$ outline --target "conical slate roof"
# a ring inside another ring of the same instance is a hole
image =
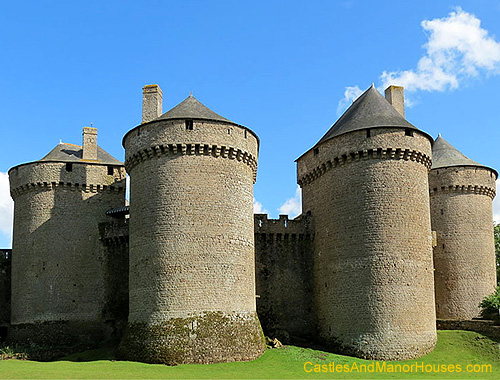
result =
[[[65,143],[59,143],[55,148],[51,150],[48,154],[37,162],[48,162],[46,161],[55,162],[53,161],[62,162],[86,162],[82,159],[83,155],[83,151],[82,147],[77,145]],[[100,147],[98,147],[97,154],[97,160],[92,160],[88,162],[101,164],[114,165],[122,165],[124,164],[114,158]]]
[[[462,166],[469,166],[484,167],[488,169],[493,170],[496,174],[495,170],[480,164],[470,159],[464,155],[447,141],[439,135],[435,141],[432,150],[432,165],[431,169],[435,169],[447,167]]]
[[[376,89],[373,85],[353,102],[353,103],[321,139],[319,143],[323,142],[337,136],[354,131],[371,128],[388,127],[407,128],[420,131],[403,117],[395,109]]]
[[[198,101],[194,96],[190,95],[186,99],[170,110],[157,118],[153,121],[161,120],[176,119],[202,119],[234,123],[227,119],[219,115],[208,108]]]

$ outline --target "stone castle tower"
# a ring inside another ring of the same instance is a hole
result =
[[[143,123],[127,133],[123,140],[126,157],[126,167],[131,179],[130,236],[130,303],[129,324],[120,348],[122,358],[153,363],[207,363],[254,359],[264,351],[262,334],[256,311],[253,217],[253,185],[257,171],[258,138],[251,130],[226,119],[207,108],[192,96],[162,115],[162,95],[158,85],[144,86]]]
[[[83,146],[60,143],[50,153],[40,160],[16,166],[9,170],[11,194],[14,200],[14,221],[12,271],[12,303],[10,340],[16,342],[32,342],[41,344],[70,345],[75,342],[98,342],[109,333],[105,321],[113,318],[108,311],[112,297],[108,292],[107,281],[110,267],[115,264],[106,262],[106,256],[99,241],[98,223],[106,220],[105,211],[124,204],[125,172],[123,164],[113,158],[97,145],[97,130],[93,128],[83,128]]]
[[[320,341],[335,351],[370,359],[399,360],[419,357],[433,349],[436,341],[436,307],[438,318],[469,319],[477,315],[477,303],[495,288],[495,266],[492,223],[492,202],[497,172],[470,160],[440,137],[434,143],[432,138],[405,120],[403,88],[390,85],[383,97],[373,86],[363,93],[317,143],[297,160],[298,182],[302,189],[303,214],[290,221],[285,214],[274,220],[262,214],[253,215],[253,187],[256,177],[259,140],[254,132],[213,112],[191,96],[163,115],[161,91],[157,84],[143,87],[143,121],[123,137],[127,170],[130,175],[130,207],[124,205],[125,167],[97,146],[95,128],[84,128],[83,146],[59,143],[44,159],[14,167],[9,171],[11,194],[15,201],[13,253],[4,253],[0,265],[0,312],[9,307],[8,289],[12,283],[11,327],[6,313],[0,313],[0,336],[9,328],[9,341],[68,346],[77,343],[96,343],[112,335],[121,339],[120,325],[128,324],[117,354],[123,359],[155,363],[211,363],[254,359],[264,351],[260,320],[266,334],[289,343]]]
[[[329,345],[364,358],[389,360],[415,358],[432,350],[436,341],[431,233],[428,185],[428,173],[431,163],[431,146],[433,139],[408,122],[403,116],[402,88],[390,87],[386,95],[399,105],[400,113],[372,86],[357,99],[315,146],[297,160],[298,181],[302,189],[303,213],[310,213],[314,221],[313,286],[314,304],[319,337]]]
[[[496,286],[496,271],[492,216],[492,201],[495,195],[495,181],[498,175],[496,171],[477,163],[466,157],[439,135],[433,146],[433,164],[429,176],[429,182],[432,228],[437,234],[437,244],[434,248],[435,288],[437,317],[441,319],[469,319],[479,316],[479,304],[484,297],[492,293]]]

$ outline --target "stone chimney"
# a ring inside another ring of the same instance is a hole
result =
[[[82,159],[87,160],[97,160],[97,129],[90,127],[83,127],[83,152]]]
[[[162,115],[162,91],[158,85],[154,84],[155,85],[147,85],[143,87],[143,98],[142,119],[142,123],[150,121]]]
[[[390,85],[385,91],[385,97],[388,102],[405,118],[404,97],[404,89],[402,86],[398,86]]]

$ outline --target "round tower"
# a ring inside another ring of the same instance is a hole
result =
[[[98,223],[106,220],[106,211],[124,204],[125,172],[124,165],[97,146],[97,129],[84,127],[83,146],[61,143],[41,160],[16,166],[9,170],[10,189],[14,202],[14,228],[13,233],[11,330],[8,337],[11,342],[25,342],[46,346],[68,346],[98,342],[112,332],[104,322],[109,316],[106,295],[106,283],[108,268],[104,247],[100,244]]]
[[[428,185],[432,138],[412,125],[372,86],[358,98],[315,146],[298,159],[298,181],[302,189],[303,213],[311,213],[315,232],[314,245],[314,299],[317,325],[320,337],[326,344],[335,350],[365,358],[384,360],[400,360],[418,357],[432,351],[436,341],[433,272]],[[402,88],[391,88],[392,97],[402,96]],[[400,98],[396,104],[402,106],[403,102]]]
[[[143,123],[126,134],[123,141],[126,153],[126,166],[131,179],[130,234],[130,301],[129,324],[119,350],[121,358],[152,363],[207,363],[249,360],[257,358],[264,351],[263,337],[256,313],[253,214],[253,184],[256,177],[258,146],[258,138],[251,130],[227,120],[207,108],[191,96],[165,114],[150,120],[159,114],[161,109],[161,93],[158,86],[146,86],[144,90]]]
[[[466,157],[439,135],[433,147],[433,164],[429,176],[429,182],[432,230],[436,231],[437,239],[434,249],[436,310],[438,319],[469,319],[479,316],[479,304],[484,297],[494,292],[496,285],[496,269],[492,209],[492,201],[495,196],[497,171],[479,164]]]

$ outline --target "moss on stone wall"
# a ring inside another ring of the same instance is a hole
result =
[[[264,339],[256,313],[246,314],[228,314],[221,312],[205,312],[200,315],[184,318],[173,318],[160,324],[130,323],[127,327],[124,338],[118,350],[118,358],[125,360],[130,360],[151,363],[159,363],[171,365],[194,363],[204,364],[222,362],[253,360],[260,356],[265,349]]]

